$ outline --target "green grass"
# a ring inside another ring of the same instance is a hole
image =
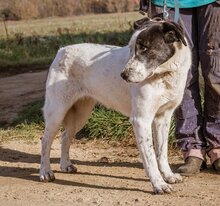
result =
[[[44,126],[43,118],[41,110],[43,103],[43,101],[38,101],[27,105],[24,108],[19,114],[18,116],[13,122],[10,127],[4,129],[0,129],[0,142],[8,140],[20,139],[24,139],[30,141],[36,140],[36,139],[41,137]]]
[[[93,139],[97,138],[114,139],[121,139],[125,137],[132,137],[132,129],[127,117],[125,117],[117,112],[112,111],[107,109],[100,105],[97,105],[93,111],[91,117],[88,122],[84,127],[77,135],[78,138],[83,138],[81,137]],[[22,111],[20,112],[18,116],[13,122],[9,128],[0,130],[0,139],[3,139],[4,136],[8,138],[11,134],[14,138],[16,135],[19,137],[23,136],[24,139],[31,139],[38,136],[42,132],[44,128],[44,124],[43,117],[41,109],[43,106],[43,101],[38,101],[33,103],[26,105]],[[34,129],[34,133],[30,131]]]
[[[121,33],[120,32],[116,32],[100,33],[96,32],[88,34],[87,33],[75,34],[61,33],[57,36],[32,37],[23,37],[11,40],[10,41],[0,40],[0,64],[1,66],[0,71],[6,69],[10,67],[14,67],[15,69],[19,69],[19,67],[25,66],[40,65],[38,66],[46,65],[50,64],[59,48],[67,45],[72,44],[84,42],[89,42],[105,44],[116,44],[120,46],[125,45],[129,40],[131,34],[131,30],[128,30]]]
[[[133,136],[131,125],[128,120],[128,118],[124,116],[117,112],[107,109],[101,105],[97,105],[92,113],[92,117],[90,118],[88,122],[85,126],[79,133],[78,135],[83,137],[92,138],[99,138],[116,139],[129,138]]]
[[[25,106],[23,110],[19,113],[18,117],[15,119],[11,125],[14,126],[18,126],[23,124],[29,125],[34,124],[39,125],[40,128],[42,128],[44,127],[43,118],[42,110],[41,110],[43,106],[43,101],[38,101],[31,103]]]

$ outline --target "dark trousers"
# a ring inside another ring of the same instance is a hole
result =
[[[175,113],[175,121],[176,127],[175,132],[177,144],[181,150],[186,152],[192,149],[207,149],[220,148],[220,3],[215,2],[211,4],[191,9],[180,9],[180,23],[182,23],[185,28],[187,34],[192,48],[192,65],[189,72],[184,96],[181,104],[177,109]],[[201,90],[199,83],[199,62],[201,65],[202,75],[204,79],[204,108],[202,108],[200,92]],[[154,12],[159,13],[161,8],[157,7],[153,7]],[[169,17],[173,20],[174,12],[171,8]]]

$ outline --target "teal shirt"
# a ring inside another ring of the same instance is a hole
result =
[[[210,3],[212,3],[216,1],[214,0],[177,0],[179,7],[180,8],[190,8],[197,7],[209,4]],[[167,3],[167,7],[174,8],[175,8],[175,0],[167,0],[166,3]],[[164,1],[162,0],[152,0],[152,4],[153,3],[158,6],[163,6]]]

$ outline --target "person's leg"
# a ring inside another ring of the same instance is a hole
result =
[[[203,120],[201,102],[200,92],[199,85],[199,74],[198,65],[199,61],[198,54],[198,35],[197,24],[198,20],[197,18],[196,9],[187,9],[181,11],[181,21],[184,25],[192,44],[192,64],[191,68],[189,72],[185,90],[183,99],[181,105],[177,109],[175,113],[175,135],[178,147],[182,150],[184,157],[185,163],[179,167],[177,171],[182,174],[189,175],[194,174],[199,172],[202,165],[203,161],[205,161],[205,152],[206,142],[203,135],[202,128],[202,124]]]
[[[199,74],[198,65],[199,61],[198,56],[198,37],[197,24],[196,9],[186,9],[181,11],[181,22],[183,22],[189,38],[191,38],[192,45],[192,65],[187,78],[186,86],[182,102],[175,112],[175,121],[176,127],[175,134],[177,143],[179,147],[184,153],[185,160],[189,156],[196,156],[199,158],[203,159],[203,154],[201,151],[205,146],[205,142],[204,138],[202,134],[202,113],[200,92],[199,85]]]
[[[205,94],[204,117],[204,132],[208,145],[208,154],[211,158],[211,162],[216,169],[220,171],[220,14],[220,4],[216,3],[211,4],[198,8],[198,30],[200,35],[199,38],[199,53],[201,61],[201,66],[205,83]]]
[[[187,80],[186,87],[182,103],[177,109],[175,113],[175,120],[176,128],[175,133],[176,139],[178,146],[182,151],[184,155],[185,164],[178,168],[178,172],[183,173],[190,173],[190,174],[199,172],[201,166],[204,159],[205,153],[205,149],[206,144],[203,136],[202,129],[202,113],[200,93],[199,86],[199,80],[198,61],[199,63],[198,54],[198,41],[197,20],[196,9],[180,9],[180,22],[183,26],[186,31],[192,50],[192,66],[189,72]],[[160,7],[153,7],[153,15],[160,13],[162,11]],[[174,10],[169,10],[169,16],[172,21],[174,14]]]

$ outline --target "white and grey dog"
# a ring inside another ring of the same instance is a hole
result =
[[[55,178],[50,166],[50,151],[53,140],[58,131],[60,125],[63,123],[65,130],[62,137],[61,156],[61,170],[69,173],[77,171],[69,159],[69,150],[72,138],[84,125],[88,119],[95,104],[99,102],[109,108],[114,109],[129,117],[133,127],[142,159],[145,171],[150,179],[155,193],[169,193],[173,190],[169,183],[176,183],[182,180],[181,176],[172,172],[168,162],[167,149],[168,151],[168,134],[172,114],[175,109],[180,103],[182,99],[187,77],[188,70],[191,63],[191,52],[181,27],[173,22],[162,21],[158,19],[152,20],[145,18],[134,22],[135,33],[132,36],[128,46],[122,47],[84,43],[68,46],[60,49],[57,54],[50,68],[46,84],[46,93],[44,109],[45,127],[44,135],[42,139],[42,143],[40,177],[40,181],[53,181]]]

